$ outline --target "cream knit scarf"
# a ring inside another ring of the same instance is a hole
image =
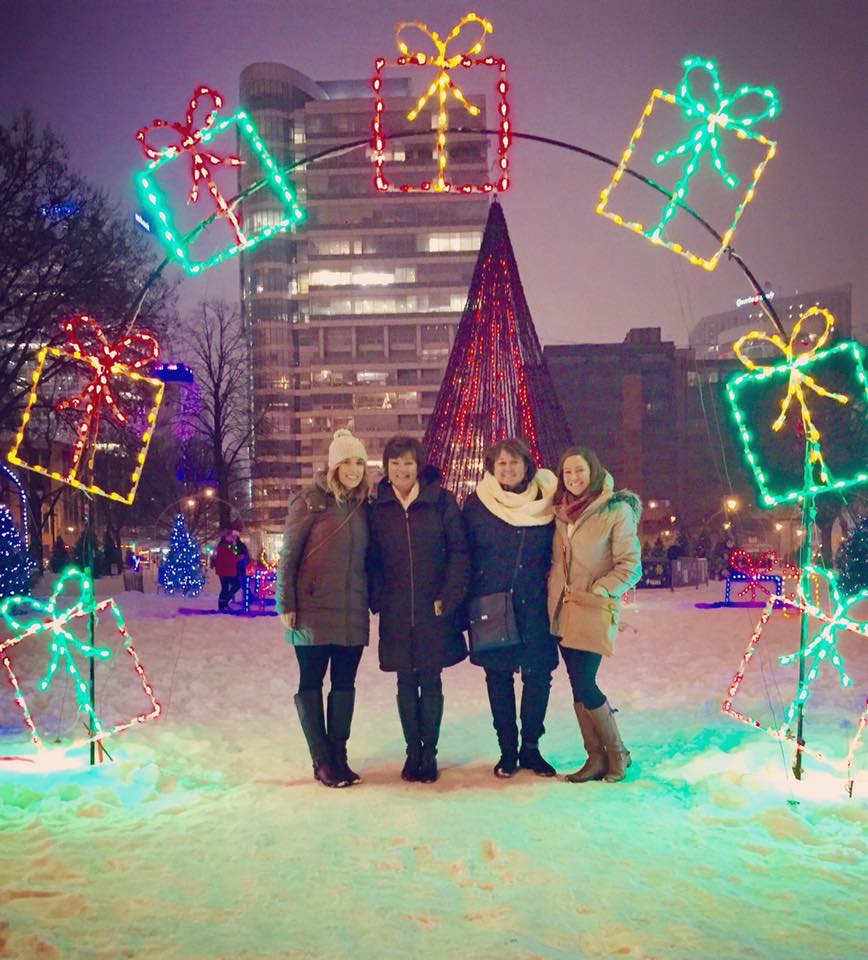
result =
[[[486,472],[475,491],[483,505],[493,514],[510,525],[519,527],[542,526],[552,522],[554,516],[553,509],[553,500],[557,485],[557,477],[548,469],[539,469],[522,493],[504,490],[492,474]]]

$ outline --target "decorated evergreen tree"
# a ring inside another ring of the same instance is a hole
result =
[[[844,595],[851,596],[868,587],[868,516],[860,518],[848,539],[841,544],[837,557],[837,565],[839,572],[839,585]]]
[[[34,561],[28,556],[19,530],[9,509],[5,506],[0,506],[0,597],[30,595],[30,578],[35,566]]]
[[[175,521],[171,535],[168,553],[159,570],[159,582],[167,593],[194,596],[198,595],[205,583],[201,549],[197,540],[188,532],[183,515],[179,514]]]
[[[538,466],[556,467],[561,451],[571,443],[570,431],[550,378],[523,289],[501,204],[495,200],[490,206],[489,215],[462,319],[459,325],[443,382],[424,438],[430,461],[442,471],[444,485],[463,498],[482,479],[484,451],[493,443],[509,436],[524,438]]]

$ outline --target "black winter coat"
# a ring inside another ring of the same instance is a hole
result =
[[[501,670],[534,669],[554,670],[558,662],[557,646],[558,638],[551,635],[547,604],[547,580],[552,561],[552,544],[555,527],[554,522],[540,526],[516,527],[494,515],[473,492],[465,501],[463,512],[471,557],[472,577],[468,598],[509,591],[514,573],[513,602],[517,625],[524,642],[520,647],[471,653],[471,662],[489,669]],[[524,540],[520,559],[517,553],[524,534]]]
[[[296,611],[296,630],[286,632],[287,640],[298,645],[316,645],[331,644],[350,646],[367,645],[369,636],[368,589],[366,565],[368,539],[367,504],[351,500],[339,503],[321,480],[290,497],[275,594],[278,613]]]
[[[463,522],[454,495],[440,488],[438,472],[427,466],[420,475],[420,493],[405,512],[387,479],[380,482],[376,499],[370,503],[369,579],[371,591],[371,609],[379,615],[379,658],[382,671],[436,670],[461,662],[467,654],[464,638],[459,626],[459,611],[469,582],[470,568]],[[442,601],[442,615],[435,615],[435,600]]]

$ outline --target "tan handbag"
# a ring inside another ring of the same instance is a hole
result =
[[[613,655],[621,612],[621,602],[614,598],[600,596],[589,592],[572,590],[569,585],[566,551],[564,546],[563,557],[566,586],[564,592],[558,621],[561,645],[569,649],[584,650],[607,656]]]

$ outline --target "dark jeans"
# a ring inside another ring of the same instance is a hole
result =
[[[331,690],[351,691],[355,689],[356,676],[364,648],[363,646],[345,646],[329,644],[313,646],[294,646],[300,670],[299,693],[312,690],[321,690],[326,672],[330,665]]]
[[[545,731],[544,721],[548,706],[551,684],[551,671],[545,668],[527,668],[523,666],[521,670],[522,688],[519,711],[521,722],[522,741],[529,746],[536,746]],[[518,731],[516,719],[516,702],[513,673],[508,670],[485,669],[486,683],[493,721],[501,749],[505,753],[516,752],[518,745]]]
[[[430,695],[442,695],[441,670],[429,670],[397,671],[397,685],[399,694],[403,690],[416,696],[421,692],[421,696]]]
[[[218,608],[222,610],[226,608],[240,587],[240,578],[236,576],[220,576],[221,589],[218,600]]]
[[[586,651],[570,649],[561,646],[561,653],[567,669],[572,689],[574,702],[581,703],[588,709],[596,709],[603,706],[607,699],[596,684],[596,676],[602,659],[602,655]]]

